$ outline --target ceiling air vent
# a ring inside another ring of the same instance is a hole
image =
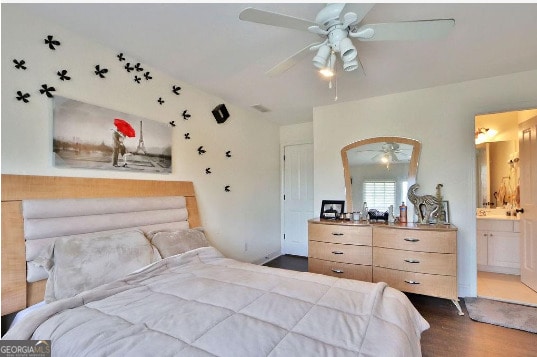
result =
[[[266,107],[260,104],[256,104],[258,105],[252,105],[251,107],[257,110],[258,111],[263,113],[268,112],[271,110]]]

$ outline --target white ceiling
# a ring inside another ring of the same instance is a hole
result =
[[[17,4],[62,26],[104,45],[219,97],[230,103],[245,107],[260,104],[272,110],[262,115],[281,125],[312,121],[312,107],[334,104],[334,91],[328,89],[328,83],[320,78],[311,63],[314,53],[277,78],[267,77],[264,72],[318,38],[315,34],[240,21],[238,13],[248,6],[312,20],[324,5],[319,3],[238,4],[215,3],[207,4],[170,3],[158,4],[104,4]],[[537,69],[537,4],[424,4],[376,4],[362,23],[372,23],[442,18],[453,18],[456,22],[455,28],[446,38],[431,41],[393,42],[355,42],[366,76],[360,76],[353,72],[343,72],[338,80],[338,102],[353,100],[529,70]],[[352,4],[348,4],[343,12],[352,11]]]

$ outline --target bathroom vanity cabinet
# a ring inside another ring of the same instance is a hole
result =
[[[520,234],[519,225],[519,221],[513,218],[477,218],[477,254],[478,270],[483,271],[508,274],[520,275],[520,257],[519,238]]]

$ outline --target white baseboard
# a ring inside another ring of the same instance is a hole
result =
[[[281,251],[280,250],[269,253],[265,255],[265,256],[252,262],[252,264],[261,265],[262,265],[280,256],[281,255]]]

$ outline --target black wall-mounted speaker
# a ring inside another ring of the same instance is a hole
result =
[[[229,117],[230,116],[228,111],[224,104],[218,104],[212,111],[212,113],[218,124],[224,123]]]

